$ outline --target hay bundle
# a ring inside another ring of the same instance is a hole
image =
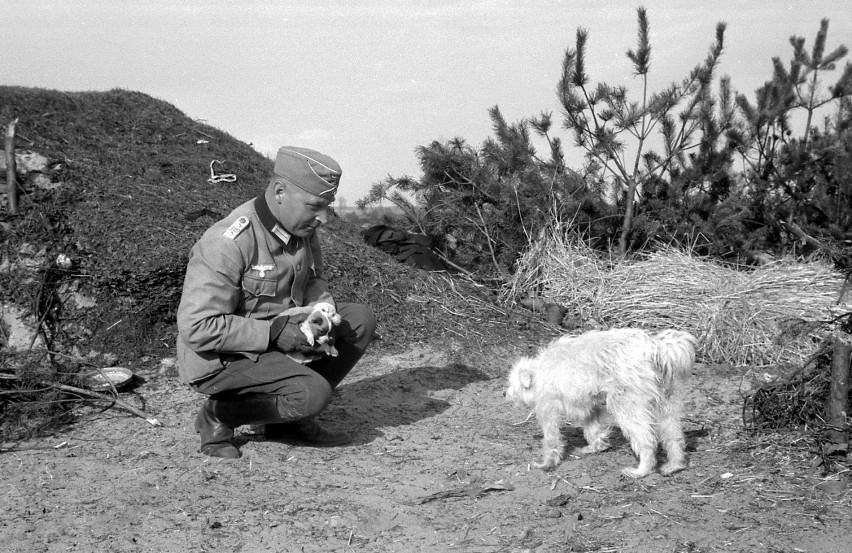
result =
[[[727,266],[674,249],[665,249],[636,260],[611,262],[577,241],[554,235],[538,241],[521,260],[508,293],[511,300],[534,295],[562,305],[586,318],[592,318],[609,327],[632,326],[650,329],[676,328],[690,331],[700,339],[705,362],[738,365],[766,366],[781,363],[798,363],[813,352],[821,340],[819,322],[831,319],[842,288],[843,277],[825,263],[781,261],[753,269]]]

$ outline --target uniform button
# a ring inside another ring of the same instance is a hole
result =
[[[300,262],[298,265],[297,263],[296,269],[297,271],[301,271],[302,269],[302,265]]]

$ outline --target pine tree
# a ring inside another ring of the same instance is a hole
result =
[[[849,52],[843,44],[826,53],[829,20],[822,19],[812,50],[806,51],[804,37],[791,36],[793,55],[788,69],[777,56],[772,59],[773,77],[756,91],[756,103],[752,104],[744,95],[737,95],[738,117],[737,127],[729,133],[730,141],[735,144],[747,167],[744,190],[747,190],[753,230],[762,230],[765,236],[775,240],[767,246],[786,248],[798,253],[820,249],[836,250],[828,244],[847,239],[850,197],[844,175],[849,156],[849,107],[852,96],[852,64],[847,63],[835,85],[824,86],[822,81],[826,73],[837,69],[837,63]],[[814,124],[815,113],[833,102],[838,105],[835,117],[826,117],[822,128]],[[796,136],[791,121],[796,110],[803,110],[807,117],[802,135]]]
[[[599,230],[603,225],[599,221],[609,221],[599,210],[603,206],[597,190],[591,190],[580,176],[566,168],[559,140],[549,136],[551,118],[549,114],[513,123],[506,122],[498,106],[488,109],[494,133],[478,149],[459,138],[444,142],[436,141],[416,149],[423,175],[419,180],[408,177],[387,179],[374,185],[369,195],[358,202],[359,208],[385,200],[390,201],[402,209],[408,222],[440,242],[458,244],[451,261],[482,275],[494,274],[506,279],[515,261],[541,230],[557,221],[571,220],[578,226]],[[539,158],[531,141],[532,131],[545,137],[549,143],[549,158]]]
[[[848,51],[847,46],[841,45],[829,53],[825,54],[825,45],[829,23],[829,19],[822,19],[820,29],[817,34],[811,55],[805,51],[805,38],[796,36],[791,37],[790,41],[794,49],[794,58],[793,63],[802,67],[800,79],[793,84],[796,97],[796,105],[805,109],[807,113],[807,120],[803,139],[806,144],[810,138],[814,112],[819,108],[835,100],[852,95],[852,64],[847,62],[844,70],[836,84],[827,88],[827,95],[820,91],[819,74],[836,69],[836,62],[847,55]]]
[[[710,88],[723,49],[725,24],[717,23],[715,40],[704,61],[696,66],[687,77],[654,94],[648,92],[648,76],[651,66],[651,46],[649,40],[649,25],[646,10],[640,7],[638,11],[638,42],[636,50],[626,52],[633,65],[634,75],[641,81],[641,100],[629,101],[627,88],[600,83],[590,87],[585,60],[585,48],[589,33],[583,28],[577,30],[575,48],[567,50],[563,60],[562,77],[557,88],[558,97],[563,109],[564,126],[573,132],[575,145],[586,151],[586,172],[622,192],[623,221],[618,244],[618,254],[624,255],[628,247],[638,195],[646,185],[669,174],[676,167],[685,167],[688,162],[686,153],[697,148],[706,139],[701,132],[711,130],[717,135],[725,131],[725,117],[712,126],[706,125],[706,118],[713,113],[714,99]],[[656,132],[662,137],[662,151],[651,149],[649,144]],[[680,105],[680,113],[673,114]]]

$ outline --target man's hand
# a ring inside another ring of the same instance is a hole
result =
[[[301,314],[291,316],[283,315],[273,319],[270,329],[270,345],[275,347],[283,352],[291,352],[295,351],[306,352],[311,352],[315,350],[314,346],[310,344],[307,337],[300,328],[300,324],[306,320],[306,315]]]

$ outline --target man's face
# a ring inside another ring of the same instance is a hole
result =
[[[282,226],[294,236],[305,237],[312,235],[318,227],[327,222],[328,218],[328,207],[332,202],[334,198],[324,198],[309,193],[294,185],[288,183],[283,185],[280,191],[282,200],[277,206],[276,216]]]

